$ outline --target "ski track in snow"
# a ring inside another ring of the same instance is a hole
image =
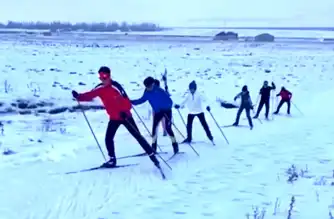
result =
[[[109,63],[117,80],[123,83],[131,96],[140,96],[143,90],[141,83],[144,77],[151,74],[159,76],[165,63],[169,72],[169,87],[176,90],[172,93],[174,102],[178,103],[191,80],[196,79],[201,90],[205,87],[213,113],[220,125],[233,124],[237,110],[227,110],[213,105],[217,95],[231,100],[245,82],[249,85],[254,103],[263,79],[274,80],[278,86],[284,84],[293,92],[296,103],[304,115],[291,106],[292,117],[283,116],[286,108],[282,107],[281,114],[268,121],[263,120],[264,108],[261,115],[262,124],[255,120],[252,132],[247,128],[222,128],[231,144],[226,144],[210,115],[205,114],[215,138],[216,146],[206,143],[206,137],[198,121],[194,120],[194,147],[200,154],[200,158],[185,144],[180,144],[180,150],[186,152],[170,162],[172,172],[161,162],[167,176],[167,181],[161,180],[161,176],[147,157],[123,159],[118,160],[118,164],[141,163],[137,166],[108,170],[101,170],[65,175],[65,172],[93,167],[101,164],[103,159],[81,113],[66,113],[50,116],[1,116],[2,121],[12,120],[12,124],[5,124],[4,136],[0,136],[1,148],[11,148],[18,153],[0,158],[0,218],[9,219],[68,219],[181,218],[245,218],[246,213],[252,213],[252,206],[267,209],[265,218],[286,219],[291,196],[297,197],[292,219],[326,218],[333,207],[332,199],[333,165],[333,142],[334,130],[330,123],[334,118],[329,100],[334,94],[332,87],[333,57],[332,50],[325,48],[317,50],[291,49],[273,44],[251,48],[233,44],[221,45],[173,45],[161,43],[147,46],[147,51],[136,44],[126,45],[127,49],[112,51],[107,56],[103,48],[85,49],[58,47],[47,54],[48,47],[18,46],[8,48],[2,45],[1,50],[9,49],[15,59],[10,56],[1,59],[2,65],[10,64],[22,72],[27,68],[56,66],[60,69],[74,70],[86,72],[91,68],[96,69],[103,63]],[[50,76],[40,75],[36,77],[28,73],[30,80],[40,84],[42,97],[56,96],[63,103],[72,103],[69,90],[55,92],[51,87],[53,80],[70,81],[72,88],[81,91],[88,89],[97,81],[97,76],[68,76],[66,71]],[[121,127],[116,136],[116,152],[118,157],[142,152],[134,139]],[[103,111],[86,113],[104,151],[104,134],[108,119]],[[9,101],[16,96],[29,96],[22,86],[16,89],[15,81],[6,69],[0,79],[12,82],[15,89],[12,96],[3,94],[1,98]],[[284,173],[292,165],[296,165],[298,170],[308,168],[309,172],[292,184],[287,182],[288,176]],[[41,121],[46,118],[64,122],[51,124],[55,131],[41,131]],[[169,138],[159,135],[159,144],[164,151],[172,151]],[[174,111],[174,122],[185,135],[185,128],[178,114]],[[92,83],[82,88],[74,85],[78,80]],[[277,213],[273,215],[276,198],[280,203]],[[37,51],[46,57],[31,56],[31,51]],[[140,115],[147,114],[145,107],[138,107]],[[151,141],[142,125],[138,123],[142,133]],[[327,185],[313,185],[322,178]],[[245,64],[259,63],[250,68],[241,67]],[[237,56],[252,51],[254,56]],[[127,72],[136,76],[127,81]],[[262,73],[267,68],[273,70],[271,74]],[[78,64],[77,60],[88,61],[86,65]],[[111,56],[118,54],[117,60],[108,60]],[[178,141],[184,140],[175,130]],[[131,84],[137,77],[139,86]],[[240,124],[247,125],[247,120],[241,119]],[[220,78],[214,75],[220,72],[224,75]],[[182,115],[186,118],[187,111],[183,110]],[[150,129],[151,120],[145,122]],[[41,139],[43,143],[37,143],[36,139]],[[212,70],[203,74],[208,67]],[[171,155],[161,155],[166,159]],[[222,53],[230,56],[217,56]]]

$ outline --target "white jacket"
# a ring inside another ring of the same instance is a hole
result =
[[[203,108],[202,103],[205,102],[206,102],[206,98],[197,91],[193,94],[192,94],[189,92],[184,100],[180,105],[181,109],[182,107],[183,109],[186,104],[189,110],[189,114],[198,114],[203,112]]]

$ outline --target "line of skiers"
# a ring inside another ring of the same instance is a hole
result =
[[[106,131],[105,142],[109,157],[109,160],[101,165],[104,167],[116,167],[117,161],[115,152],[114,137],[120,125],[124,125],[129,132],[138,142],[154,164],[160,169],[160,165],[158,159],[156,158],[157,144],[158,139],[157,130],[159,123],[163,121],[163,128],[166,133],[171,139],[173,150],[175,154],[179,152],[179,147],[172,128],[172,114],[173,102],[168,91],[166,72],[162,79],[165,83],[165,89],[160,88],[160,82],[152,77],[147,77],[143,82],[145,89],[141,98],[131,101],[122,86],[117,82],[111,79],[111,72],[108,67],[102,66],[98,71],[100,79],[102,83],[90,91],[83,93],[79,93],[73,90],[72,95],[77,101],[90,101],[97,97],[100,98],[109,116],[109,123]],[[213,137],[205,118],[203,107],[205,99],[197,90],[196,82],[192,81],[189,85],[189,93],[181,104],[175,104],[174,107],[178,110],[187,106],[189,110],[186,127],[187,131],[187,136],[182,143],[191,143],[192,139],[192,129],[194,117],[198,118],[209,140],[213,142]],[[131,111],[132,105],[139,105],[145,103],[147,100],[151,106],[153,111],[152,140],[151,146],[140,132],[132,116]],[[238,125],[241,113],[245,109],[251,130],[253,127],[252,120],[250,116],[250,110],[254,110],[247,86],[244,86],[241,91],[234,99],[241,98],[241,102],[234,125]],[[257,112],[254,118],[258,117],[264,104],[266,108],[266,118],[268,118],[269,112],[270,91],[275,89],[275,83],[270,87],[266,80],[260,91],[261,99]],[[284,103],[288,103],[288,115],[290,112],[290,101],[292,94],[283,87],[278,95],[282,97],[275,114],[277,114]],[[211,111],[210,106],[206,106],[206,110]],[[220,105],[224,106],[223,101]]]

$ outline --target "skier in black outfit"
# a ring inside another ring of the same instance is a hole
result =
[[[247,118],[249,123],[250,128],[251,130],[253,129],[253,125],[252,120],[250,114],[250,110],[254,109],[253,108],[252,102],[251,99],[247,86],[245,86],[247,85],[243,86],[242,91],[234,98],[235,102],[238,98],[241,98],[241,103],[239,109],[237,113],[236,120],[233,126],[238,126],[241,113],[245,108]]]
[[[259,114],[262,109],[263,105],[265,105],[266,109],[265,115],[266,119],[268,119],[270,106],[270,98],[271,90],[275,90],[276,88],[276,87],[273,81],[271,84],[273,86],[268,86],[268,81],[264,81],[263,87],[260,89],[260,93],[261,97],[257,112],[255,116],[252,118],[258,118]]]

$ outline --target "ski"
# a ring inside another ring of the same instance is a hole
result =
[[[138,157],[147,156],[147,153],[139,153],[141,154],[129,155],[117,158],[118,159],[122,159],[129,158]],[[168,154],[168,152],[157,152],[159,153],[155,153],[158,154]]]
[[[177,156],[177,155],[181,155],[186,153],[184,152],[179,152],[177,153],[176,153],[169,157],[166,161],[167,162],[171,160]]]
[[[226,125],[220,126],[225,128],[234,127],[238,127],[236,128],[240,127],[245,128],[249,128],[249,126],[243,125],[238,125],[236,126],[232,124],[233,125]]]
[[[85,172],[96,170],[103,169],[114,169],[126,167],[140,165],[137,163],[133,164],[130,164],[118,165],[114,167],[107,167],[99,166],[91,168],[84,169],[76,171],[67,172],[64,174],[72,174],[76,173]]]
[[[209,142],[205,141],[192,141],[189,143],[194,144],[211,144]],[[187,142],[179,142],[181,143],[177,143],[180,144],[190,144]],[[214,141],[210,141],[212,145],[214,145],[215,147],[216,143],[215,145]]]

